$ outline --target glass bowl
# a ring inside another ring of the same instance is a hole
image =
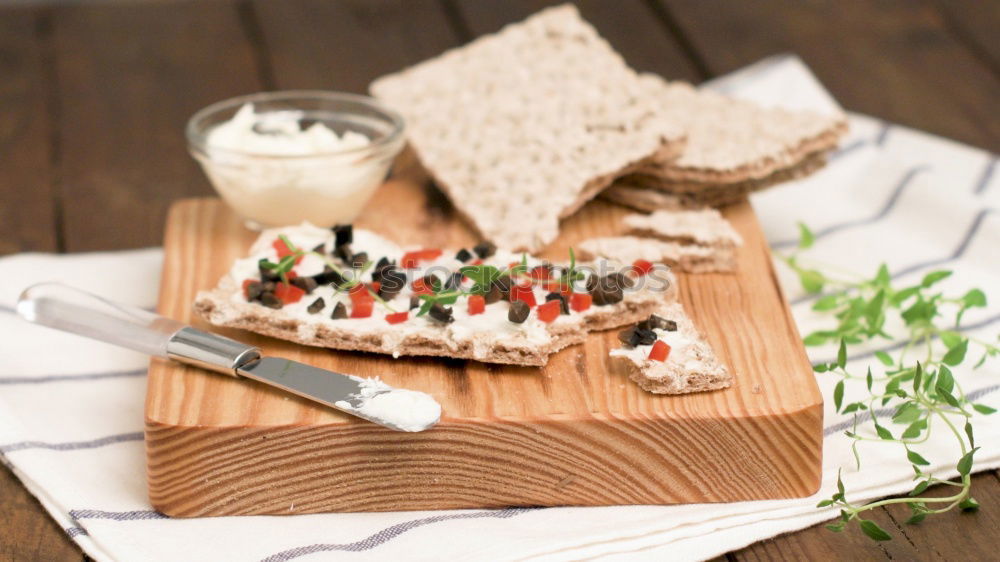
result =
[[[226,203],[253,228],[293,225],[306,221],[323,227],[352,222],[385,179],[392,162],[404,145],[404,122],[400,115],[368,96],[328,91],[276,91],[236,97],[213,104],[197,112],[187,123],[186,134],[190,152],[202,167],[213,186]],[[368,145],[344,149],[294,154],[284,154],[210,145],[209,135],[213,128],[232,119],[244,104],[253,104],[256,119],[252,129],[259,134],[258,125],[266,120],[268,126],[294,120],[302,130],[318,121],[341,136],[350,131],[368,137]]]

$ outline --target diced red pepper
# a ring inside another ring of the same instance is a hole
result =
[[[396,313],[388,314],[384,317],[389,324],[398,324],[404,322],[408,319],[408,311],[403,311]]]
[[[413,294],[418,296],[423,295],[430,295],[434,294],[434,291],[430,284],[424,278],[420,278],[413,281],[411,287]]]
[[[510,301],[513,302],[520,300],[524,302],[531,308],[536,307],[536,302],[532,286],[529,283],[524,285],[515,285],[510,288]]]
[[[537,315],[539,319],[546,323],[551,323],[560,315],[561,309],[561,302],[558,300],[551,300],[537,307]]]
[[[295,271],[288,271],[285,275],[286,279],[290,280],[295,278],[299,276],[298,275]]]
[[[473,315],[482,314],[485,310],[485,298],[481,295],[471,295],[468,299],[468,314]]]
[[[349,291],[349,296],[354,304],[360,301],[374,301],[374,298],[365,285],[359,283],[351,288]]]
[[[585,293],[573,293],[570,297],[570,307],[573,311],[582,312],[590,308],[592,304],[592,295]]]
[[[283,258],[294,253],[281,238],[277,238],[272,244],[278,255],[279,259]],[[300,263],[305,255],[301,255],[296,258],[295,263],[296,265]]]
[[[483,259],[477,259],[471,263],[475,266],[481,265],[485,262],[484,261]]]
[[[412,269],[418,267],[418,263],[422,261],[431,261],[441,256],[443,252],[441,249],[424,249],[405,253],[400,260],[401,267],[408,269]]]
[[[285,304],[289,304],[297,302],[305,295],[305,291],[297,287],[290,284],[280,282],[276,284],[274,295]]]
[[[529,275],[533,280],[539,280],[539,281],[551,279],[551,272],[546,266],[540,265],[531,269]]]
[[[351,318],[366,318],[371,316],[374,306],[374,299],[365,300],[363,299],[353,300],[352,305]]]
[[[245,279],[242,283],[242,291],[245,298],[249,299],[248,289],[250,284],[256,282],[256,280],[252,279]]]
[[[653,263],[649,261],[640,259],[635,261],[632,266],[632,271],[641,276],[646,275],[652,271],[654,267]]]
[[[381,287],[381,283],[377,281],[373,281],[369,286],[371,291],[378,295],[379,292]]]
[[[672,348],[662,340],[657,340],[653,345],[649,355],[649,359],[662,362],[667,359]]]
[[[542,286],[546,291],[552,292],[556,292],[564,296],[569,297],[571,293],[571,288],[567,285],[565,285],[557,281],[548,281],[550,282],[543,283]]]

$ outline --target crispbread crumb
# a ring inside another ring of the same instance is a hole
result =
[[[733,246],[711,246],[689,245],[649,238],[642,238],[634,236],[622,236],[587,239],[580,244],[577,251],[580,257],[587,260],[602,257],[624,264],[631,264],[640,259],[656,263],[661,262],[675,269],[689,273],[730,272],[736,270],[736,258]]]

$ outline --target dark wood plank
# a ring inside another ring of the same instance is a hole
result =
[[[0,255],[26,250],[53,251],[58,249],[58,242],[52,181],[51,114],[49,110],[49,92],[46,88],[50,37],[47,17],[40,10],[0,9],[0,203]]]
[[[281,89],[314,88],[366,93],[368,84],[377,77],[436,55],[457,44],[458,39],[438,2],[434,0],[353,0],[334,2],[323,0],[287,0],[280,2],[262,0],[253,3],[254,11],[265,44],[276,87]]]
[[[1000,120],[997,116],[1000,80],[948,32],[934,6],[902,0],[851,2],[849,8],[837,2],[801,2],[797,0],[764,0],[756,2],[661,0],[715,74],[722,74],[769,55],[786,52],[797,52],[845,107],[994,150],[1000,150]]]
[[[627,0],[612,2],[601,0],[582,0],[575,3],[584,18],[596,28],[626,60],[634,68],[641,71],[655,72],[671,79],[680,79],[697,82],[704,78],[674,36],[670,34],[659,10],[640,0]],[[490,0],[456,0],[454,6],[462,24],[473,37],[496,31],[506,24],[519,21],[549,5],[562,4],[562,0],[521,0],[498,2]]]
[[[997,38],[1000,27],[1000,2],[977,0],[935,0],[946,24],[957,40],[965,45],[971,53],[977,56],[997,74],[1000,70],[1000,42]]]
[[[35,560],[42,561],[60,561],[83,560],[83,555],[57,523],[46,514],[41,506],[20,483],[8,468],[0,466],[0,560],[7,561]]]
[[[180,3],[156,3],[92,4],[59,7],[55,13],[54,26],[60,121],[58,136],[60,150],[59,173],[64,209],[67,251],[75,251],[160,245],[167,205],[179,197],[211,194],[211,187],[187,152],[183,129],[186,120],[200,107],[231,96],[260,90],[260,83],[252,50],[233,4],[226,2],[188,2]]]

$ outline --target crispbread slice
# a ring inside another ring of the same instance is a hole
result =
[[[661,100],[663,116],[684,128],[687,140],[683,154],[677,159],[648,165],[640,172],[670,183],[664,186],[674,192],[696,192],[708,185],[731,184],[764,179],[778,171],[795,167],[808,157],[832,150],[847,129],[846,117],[842,114],[828,115],[806,111],[792,111],[776,108],[765,108],[751,102],[731,98],[709,90],[699,90],[686,83],[676,82],[668,83],[656,75],[645,74],[640,78],[650,97]]]
[[[309,225],[265,230],[252,247],[248,257],[238,260],[214,289],[198,293],[194,309],[212,324],[243,329],[307,345],[396,355],[418,355],[472,359],[484,362],[536,366],[546,365],[549,355],[565,347],[584,341],[587,332],[608,329],[643,319],[663,300],[673,300],[676,296],[675,278],[667,272],[658,278],[662,283],[643,283],[625,292],[621,302],[560,316],[552,323],[541,322],[534,311],[522,325],[505,320],[509,304],[502,301],[488,305],[483,316],[470,316],[465,312],[468,304],[464,296],[452,305],[456,320],[449,324],[436,323],[426,316],[416,317],[417,310],[411,310],[409,319],[399,324],[389,324],[384,315],[407,309],[408,296],[404,293],[389,303],[393,311],[377,307],[370,318],[331,320],[330,314],[335,302],[351,303],[349,296],[328,286],[319,288],[299,302],[277,310],[247,300],[241,286],[245,279],[253,279],[260,258],[276,261],[278,254],[272,245],[282,233],[297,247],[312,248],[322,244],[327,252],[332,248],[333,236],[330,231]],[[355,230],[353,252],[366,252],[372,261],[385,257],[398,263],[405,250],[372,232]],[[457,252],[451,251],[422,268],[414,269],[410,277],[417,278],[432,271],[455,270],[463,264],[452,257]],[[318,256],[308,255],[297,268],[299,276],[308,276],[322,270],[323,262]],[[486,262],[502,266],[521,258],[509,252],[499,251]],[[308,314],[307,305],[318,297],[325,298],[326,307],[320,313]],[[609,270],[597,264],[579,263],[579,270],[588,272]],[[483,323],[487,315],[497,313],[503,322]],[[541,265],[542,261],[528,258],[529,266]],[[371,282],[370,270],[361,280]],[[544,296],[536,296],[537,300],[544,301]]]
[[[559,232],[559,219],[570,214],[620,176],[653,161],[664,162],[677,156],[683,144],[683,131],[658,111],[661,102],[649,96],[638,76],[591,26],[582,20],[574,7],[568,5],[552,8],[399,73],[380,78],[371,84],[371,93],[403,114],[407,122],[409,141],[425,167],[456,206],[485,237],[514,250],[538,250],[554,239]]]
[[[742,245],[742,239],[729,222],[724,218],[718,210],[711,208],[697,210],[657,211],[650,214],[632,214],[624,216],[623,221],[631,234],[685,244],[694,244],[724,248]]]
[[[660,209],[669,210],[699,208],[707,206],[717,207],[740,202],[751,193],[774,185],[807,176],[824,166],[826,162],[826,153],[816,153],[808,156],[796,166],[779,170],[764,178],[728,184],[709,184],[672,182],[642,174],[631,174],[618,179],[614,184],[600,194],[603,199],[641,211],[651,212]]]
[[[733,246],[711,246],[689,245],[649,238],[642,238],[634,236],[622,236],[587,239],[578,246],[577,254],[584,259],[592,259],[602,257],[623,264],[631,264],[638,260],[643,260],[655,263],[663,263],[681,271],[692,273],[729,272],[736,270],[736,258]]]
[[[658,337],[672,347],[666,361],[649,360],[648,356],[652,346],[623,347],[609,352],[613,360],[623,362],[630,378],[646,391],[659,394],[683,394],[728,388],[732,383],[732,376],[700,334],[678,302],[661,304],[653,313],[676,323],[677,329],[674,333],[657,330]]]

